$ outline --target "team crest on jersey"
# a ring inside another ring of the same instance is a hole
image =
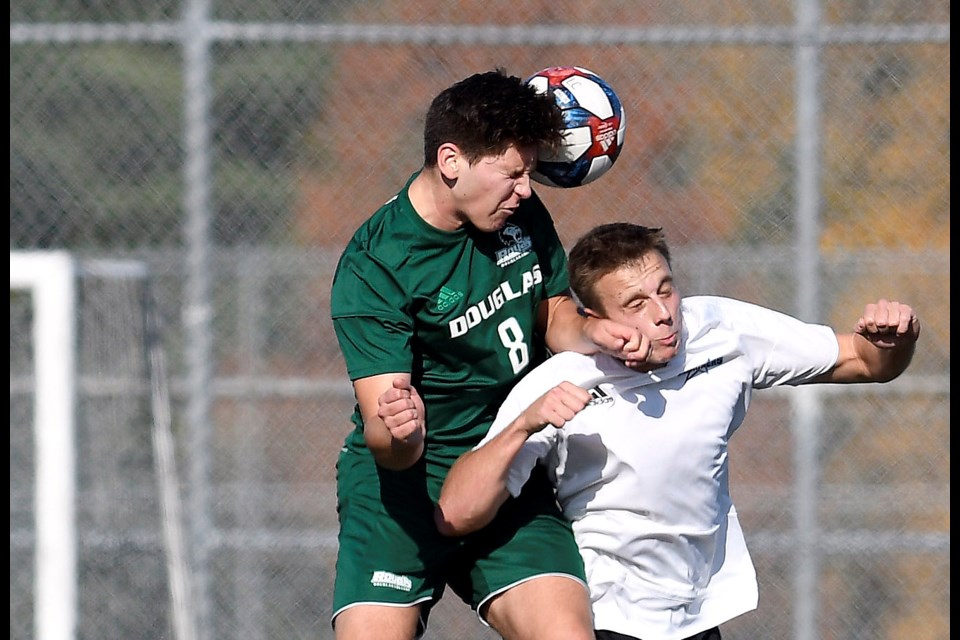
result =
[[[597,385],[589,390],[589,394],[591,395],[591,400],[589,401],[587,406],[594,406],[604,404],[608,404],[613,402],[613,398],[608,395],[601,387],[601,385]]]
[[[496,261],[497,265],[503,267],[513,263],[530,253],[532,246],[532,242],[528,235],[526,236],[521,228],[515,224],[507,223],[499,232],[499,238],[504,247],[496,252]]]

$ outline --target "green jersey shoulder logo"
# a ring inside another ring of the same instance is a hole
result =
[[[437,305],[439,311],[443,312],[461,300],[464,296],[463,292],[452,290],[445,286],[443,286],[438,296]]]

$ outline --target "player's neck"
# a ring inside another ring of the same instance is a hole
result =
[[[450,189],[435,171],[425,168],[414,180],[410,185],[408,193],[412,205],[417,214],[428,224],[443,231],[455,231],[461,228],[463,223],[456,214],[456,208],[450,193]]]

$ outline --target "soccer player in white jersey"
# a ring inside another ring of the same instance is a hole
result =
[[[672,276],[669,251],[661,230],[627,223],[612,223],[595,228],[578,241],[569,255],[571,285],[588,316],[608,318],[639,329],[647,362],[632,369],[611,356],[561,352],[525,376],[508,396],[485,439],[456,462],[445,481],[435,515],[441,533],[454,536],[481,529],[510,495],[516,496],[538,462],[546,466],[565,514],[571,521],[587,572],[597,640],[717,640],[720,624],[757,607],[757,579],[728,489],[727,441],[743,421],[754,389],[811,383],[888,382],[903,372],[911,361],[921,326],[911,306],[883,299],[868,305],[850,333],[842,333],[746,302],[715,296],[681,297]]]

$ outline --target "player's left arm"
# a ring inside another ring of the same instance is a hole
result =
[[[920,333],[920,321],[911,306],[895,301],[881,299],[875,303],[867,304],[852,333],[838,334],[839,357],[832,370],[816,378],[811,382],[842,383],[871,382],[887,382],[899,376],[910,365]]]

